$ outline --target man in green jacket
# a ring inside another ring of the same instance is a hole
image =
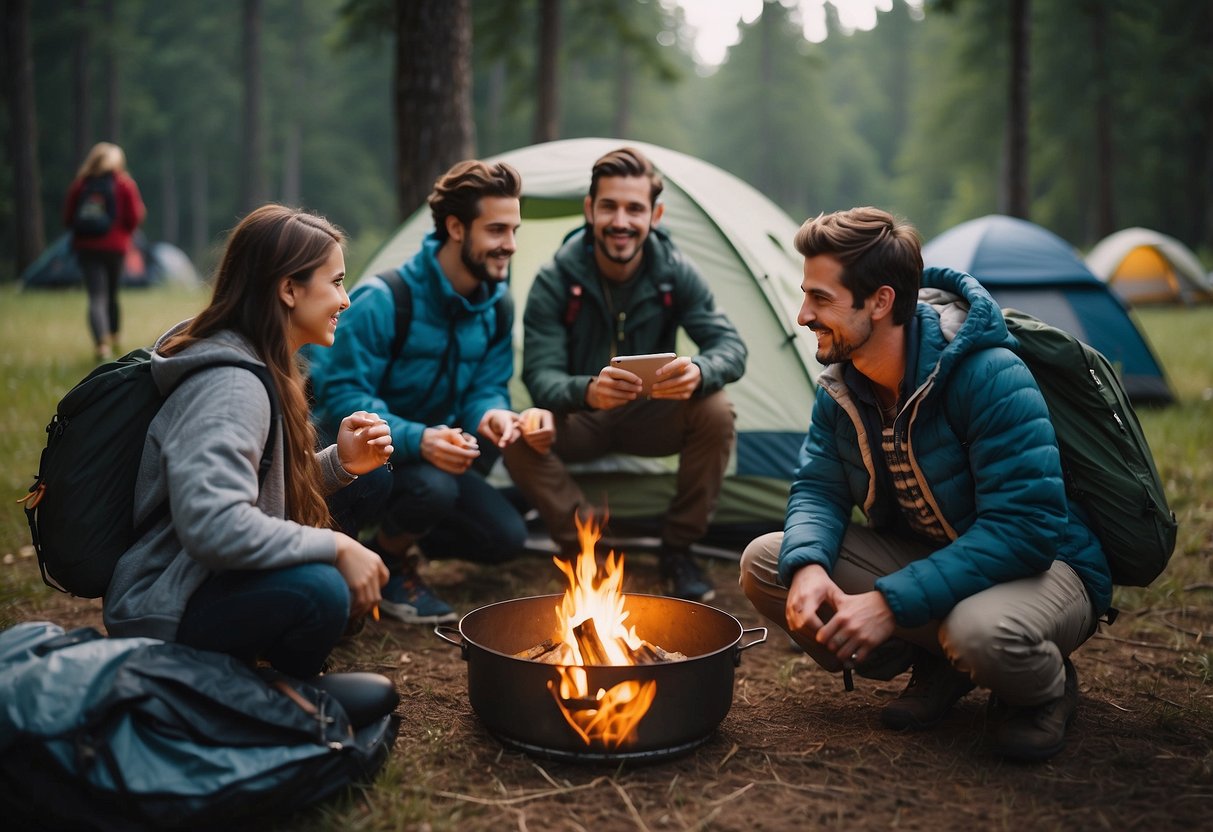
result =
[[[569,236],[553,260],[538,272],[524,312],[523,380],[535,405],[556,414],[556,439],[549,453],[541,453],[526,443],[515,443],[503,451],[506,467],[566,557],[579,551],[574,517],[594,512],[564,464],[589,461],[615,451],[644,456],[680,455],[675,494],[664,518],[660,564],[669,594],[691,600],[710,600],[715,592],[689,554],[691,545],[703,537],[714,512],[735,438],[734,409],[722,388],[744,373],[747,350],[734,326],[715,305],[712,292],[695,266],[684,257],[659,225],[664,206],[656,202],[664,186],[661,176],[638,150],[624,146],[596,161],[584,207],[587,224]],[[674,352],[679,327],[698,345],[698,355],[673,357],[659,369],[649,397],[643,397],[641,380],[634,372],[610,364],[615,356]]]

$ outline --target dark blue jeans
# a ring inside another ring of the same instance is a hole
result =
[[[394,482],[392,470],[385,465],[363,476],[328,497],[327,503],[334,521],[339,529],[349,536],[357,538],[360,530],[380,521],[391,499]]]
[[[524,520],[515,506],[475,471],[453,476],[428,463],[420,462],[394,467],[395,484],[390,505],[383,518],[382,529],[389,536],[408,534],[416,535],[424,552],[430,558],[453,557],[479,562],[496,563],[516,556],[524,545],[527,532]]]
[[[230,570],[210,577],[192,594],[178,628],[177,641],[201,649],[224,653],[252,663],[261,657],[276,669],[295,678],[308,678],[320,672],[328,655],[344,632],[350,615],[350,596],[347,584],[334,565],[326,563],[309,563],[273,570]]]

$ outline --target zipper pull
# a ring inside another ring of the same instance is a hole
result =
[[[617,325],[616,338],[618,343],[622,347],[625,335],[625,325],[626,313],[622,311],[618,313],[617,320]]]

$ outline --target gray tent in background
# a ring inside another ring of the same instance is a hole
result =
[[[583,224],[583,205],[594,160],[622,144],[634,145],[648,155],[665,179],[663,228],[703,272],[721,306],[737,326],[750,351],[745,378],[727,388],[737,411],[738,441],[716,518],[716,531],[722,536],[729,531],[782,528],[789,483],[809,420],[819,368],[814,358],[816,339],[794,320],[801,301],[802,259],[791,246],[798,224],[751,186],[704,161],[654,145],[610,139],[585,138],[535,145],[493,157],[517,167],[523,179],[522,223],[512,269],[511,288],[517,307],[515,327],[516,368],[521,366],[522,310],[537,268],[552,257],[567,233]],[[619,455],[574,469],[588,496],[604,495],[613,519],[652,518],[664,511],[672,492],[676,458],[653,460]],[[415,253],[433,223],[427,207],[411,216],[371,260],[363,274],[371,274],[399,265]],[[515,407],[524,407],[530,399],[516,375],[511,388]],[[693,353],[693,344],[680,334],[680,352]],[[508,482],[498,469],[499,485]]]
[[[190,258],[177,247],[165,242],[149,244],[141,234],[136,234],[134,245],[125,259],[121,285],[125,287],[144,287],[164,284],[187,287],[197,287],[201,283]],[[77,259],[70,246],[70,235],[65,233],[58,238],[32,263],[22,273],[20,278],[23,289],[50,289],[67,288],[81,285],[83,278]]]

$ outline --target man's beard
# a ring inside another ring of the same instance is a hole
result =
[[[865,321],[865,326],[857,343],[840,339],[835,330],[829,329],[831,345],[824,354],[819,347],[815,357],[820,364],[827,365],[844,362],[850,360],[854,352],[870,340],[872,333],[871,321]],[[816,335],[817,329],[810,328]]]
[[[623,256],[612,254],[609,243],[608,236],[612,231],[621,230],[609,227],[599,235],[597,241],[599,250],[606,259],[618,264],[626,264],[637,258],[643,250],[643,243],[640,239],[640,234],[629,229],[624,229],[631,235],[630,239],[637,243],[629,255]]]
[[[489,282],[500,282],[508,278],[508,271],[498,278],[489,272],[487,265],[488,258],[492,256],[503,256],[507,253],[500,249],[486,252],[483,259],[478,261],[473,258],[470,236],[465,236],[460,250],[461,260],[464,266],[475,280],[482,283]]]

